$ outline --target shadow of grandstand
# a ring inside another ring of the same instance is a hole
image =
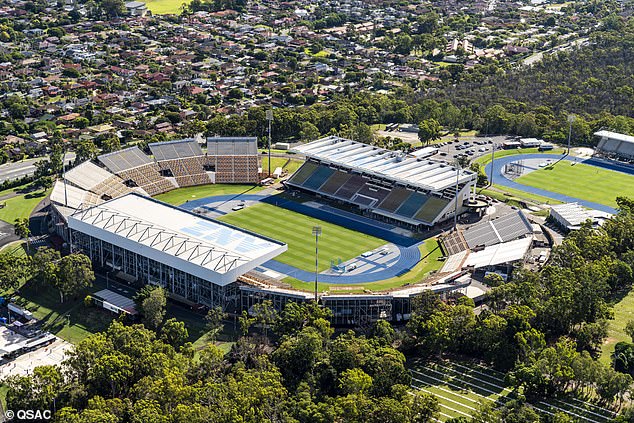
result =
[[[371,219],[360,215],[351,216],[353,213],[345,212],[338,213],[334,208],[330,207],[328,210],[320,209],[296,202],[288,198],[282,198],[278,195],[264,198],[260,201],[279,207],[318,219],[382,239],[400,246],[409,247],[415,245],[422,240],[414,238],[410,238],[379,226]]]
[[[249,195],[250,192],[257,188],[257,186],[253,186],[240,193],[238,193],[227,199],[219,203],[216,207],[216,208],[232,201],[234,201],[240,197],[241,196],[245,195]]]

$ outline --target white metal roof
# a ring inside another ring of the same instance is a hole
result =
[[[111,178],[115,175],[100,167],[90,161],[86,161],[67,171],[65,174],[66,179],[73,184],[86,190],[90,190],[98,185]]]
[[[95,194],[74,186],[68,183],[64,184],[65,183],[59,180],[54,183],[49,200],[54,203],[74,209],[91,206],[103,202]]]
[[[627,135],[605,130],[604,130],[599,131],[594,133],[595,136],[608,138],[629,143],[634,143],[634,136]]]
[[[498,244],[487,247],[480,251],[470,253],[464,263],[464,266],[472,266],[477,269],[479,268],[517,261],[523,259],[526,255],[532,243],[532,237],[528,237],[512,241]]]
[[[69,217],[69,228],[106,241],[170,266],[218,284],[224,285],[234,281],[241,275],[285,251],[288,247],[284,243],[217,221],[206,218],[149,198],[133,193],[78,212]]]
[[[418,188],[431,191],[439,191],[456,185],[457,168],[446,162],[424,158],[419,158],[400,152],[392,151],[335,136],[331,136],[296,147],[291,150],[317,160],[356,170],[363,173],[389,179]],[[475,180],[476,176],[473,172],[466,170],[459,170],[459,182],[462,183]]]

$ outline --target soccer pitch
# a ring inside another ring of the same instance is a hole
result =
[[[288,244],[288,251],[275,259],[279,261],[307,271],[314,271],[315,261],[315,238],[312,234],[312,227],[318,225],[322,227],[322,234],[319,238],[319,266],[320,272],[330,267],[330,261],[340,259],[345,261],[355,257],[362,253],[376,248],[387,243],[387,241],[298,213],[265,203],[259,203],[241,210],[222,216],[218,220],[270,237]]]
[[[616,207],[616,196],[623,196],[634,197],[634,176],[593,166],[581,164],[571,165],[570,161],[561,161],[555,165],[540,169],[515,179],[515,182],[534,187],[609,206]]]

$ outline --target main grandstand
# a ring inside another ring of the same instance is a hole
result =
[[[211,170],[215,171],[215,183],[257,183],[259,180],[259,162],[256,137],[209,137],[207,140],[207,164]]]
[[[599,142],[597,146],[597,151],[601,154],[609,158],[617,158],[630,161],[634,160],[634,136],[632,136],[604,130],[595,133],[594,135],[600,138]]]
[[[466,210],[464,203],[476,181],[477,177],[473,172],[459,169],[444,162],[408,155],[404,153],[391,151],[342,138],[331,136],[294,148],[295,152],[306,156],[307,162],[285,183],[290,187],[356,207],[365,214],[377,219],[399,224],[418,230],[434,225]]]
[[[146,155],[137,147],[131,147],[129,148],[98,156],[98,160],[108,169],[123,179],[128,186],[141,188],[150,195],[156,195],[168,191],[177,187],[176,184],[161,176],[158,165],[151,158]]]
[[[218,305],[226,306],[231,299],[236,300],[237,280],[257,266],[287,250],[286,244],[213,220],[209,219],[137,194],[133,193],[78,211],[68,218],[72,251],[81,251],[90,257],[96,267],[106,270],[131,283],[159,285],[167,289],[173,296],[186,302],[205,305],[211,307]]]
[[[156,143],[149,144],[149,147],[158,165],[163,176],[173,177],[179,187],[209,184],[215,181],[212,177],[213,173],[207,171],[207,158],[204,154],[199,144],[194,139],[186,139],[173,141]]]

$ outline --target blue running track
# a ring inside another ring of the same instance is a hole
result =
[[[538,154],[525,154],[506,156],[495,160],[493,170],[493,183],[499,185],[518,190],[554,199],[563,202],[576,202],[586,207],[610,213],[616,213],[617,210],[608,206],[580,199],[538,188],[518,183],[506,177],[503,171],[505,166],[510,163],[522,160],[530,159],[557,160],[562,159],[622,172],[630,174],[634,174],[634,169],[629,168],[619,164],[597,159],[591,159],[585,160],[569,156],[563,157],[551,154]],[[490,181],[491,179],[491,162],[485,166],[485,171]]]

